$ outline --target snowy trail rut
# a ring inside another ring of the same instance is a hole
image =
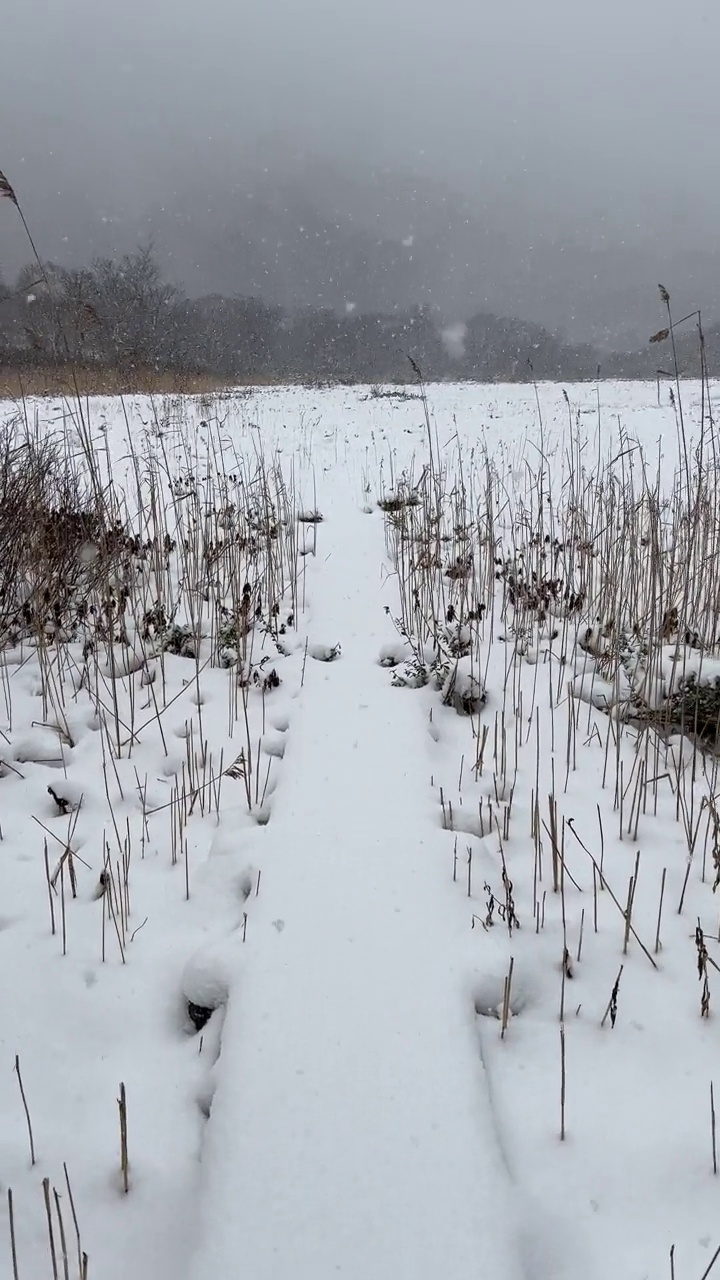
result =
[[[247,1276],[251,1280],[437,1280],[469,1280],[476,1275],[508,1280],[521,1276],[506,1175],[493,1131],[453,912],[446,909],[447,873],[434,840],[421,745],[426,731],[413,693],[395,691],[377,661],[379,646],[393,634],[382,604],[396,608],[392,581],[382,588],[383,534],[381,518],[362,515],[353,496],[338,485],[320,532],[318,556],[310,582],[314,639],[342,647],[342,657],[329,665],[308,658],[304,690],[296,701],[280,788],[269,826],[263,832],[263,882],[249,922],[241,977],[227,1010],[215,1095],[203,1151],[201,1235],[191,1269],[193,1280]]]

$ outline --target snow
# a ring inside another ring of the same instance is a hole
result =
[[[465,352],[465,342],[467,334],[467,325],[463,322],[456,322],[443,328],[440,335],[444,346],[449,355],[454,359],[460,360],[464,358]]]
[[[407,700],[393,701],[374,654],[392,627],[381,606],[393,593],[379,589],[383,546],[382,522],[352,510],[352,493],[337,485],[327,519],[338,531],[309,587],[313,614],[344,639],[341,660],[309,670],[289,728],[280,806],[253,846],[263,865],[262,891],[251,909],[241,993],[228,1007],[216,1092],[205,1142],[201,1241],[191,1275],[222,1274],[229,1258],[242,1257],[244,1268],[259,1280],[280,1275],[373,1277],[468,1275],[482,1256],[499,1276],[520,1276],[510,1199],[496,1142],[477,1139],[491,1130],[479,1063],[473,1051],[472,1005],[466,997],[463,917],[433,849],[433,828],[417,797],[427,790],[424,764],[416,745],[417,708]],[[461,1187],[473,1186],[478,1206],[468,1214]],[[459,1052],[448,1057],[446,1044],[457,1043]]]
[[[459,1280],[484,1273],[496,1280],[637,1280],[669,1274],[672,1246],[678,1278],[702,1276],[720,1242],[719,1182],[713,1173],[710,1088],[719,1089],[716,993],[720,943],[712,838],[713,766],[684,733],[652,734],[627,709],[661,710],[681,674],[713,687],[719,659],[671,636],[649,670],[639,645],[613,666],[601,623],[586,610],[576,620],[557,598],[537,626],[507,606],[503,564],[529,520],[527,470],[542,468],[553,481],[553,517],[577,453],[590,471],[622,451],[673,487],[678,425],[665,388],[647,384],[562,387],[430,387],[432,453],[449,476],[432,588],[418,614],[410,585],[425,551],[402,530],[422,528],[428,497],[428,428],[421,401],[367,388],[271,388],[207,400],[96,399],[86,409],[101,469],[124,492],[129,520],[142,510],[131,451],[164,460],[166,527],[179,543],[209,504],[211,469],[238,470],[247,496],[254,468],[280,467],[292,508],[279,517],[284,563],[278,633],[234,607],[221,637],[204,628],[192,658],[135,629],[84,668],[81,641],[37,647],[21,636],[0,665],[0,939],[4,1072],[0,1072],[0,1169],[4,1198],[0,1278],[13,1276],[7,1190],[12,1200],[19,1278],[53,1275],[42,1180],[58,1190],[72,1277],[82,1275],[65,1168],[91,1276],[112,1280],[330,1279]],[[445,616],[447,604],[478,585],[491,565],[495,607],[469,621]],[[80,445],[68,403],[29,401],[29,420]],[[173,596],[205,614],[180,551],[168,553]],[[700,920],[709,954],[710,1016],[702,1017],[696,927]],[[121,1082],[127,1094],[129,1191],[122,1190],[118,1104]],[[483,542],[490,464],[501,548]],[[461,525],[460,476],[475,513],[470,561]],[[262,609],[276,590],[270,559],[262,561]],[[698,420],[701,388],[686,387],[685,421]],[[437,610],[439,625],[420,634],[405,623]],[[35,1165],[15,1065],[17,1054],[32,1125]],[[623,914],[633,876],[631,930]],[[619,973],[616,1010],[605,1017]]]

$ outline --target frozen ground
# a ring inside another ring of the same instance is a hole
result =
[[[654,484],[677,496],[678,419],[667,388],[643,385],[429,388],[430,432],[421,400],[360,389],[279,389],[209,401],[93,400],[81,420],[62,402],[29,402],[26,424],[60,439],[84,472],[90,437],[102,486],[113,480],[124,522],[156,540],[144,559],[133,552],[125,631],[11,636],[0,666],[0,960],[4,1073],[0,1072],[1,1277],[81,1276],[106,1280],[331,1280],[512,1280],[702,1280],[720,1243],[720,1180],[713,1172],[712,1084],[720,1090],[716,994],[720,956],[720,828],[715,757],[695,751],[689,735],[645,716],[668,701],[671,664],[690,660],[666,616],[677,601],[705,637],[701,660],[714,672],[714,544],[695,542],[680,511],[676,552],[666,549],[672,503],[653,502]],[[715,438],[697,385],[683,389],[687,439]],[[143,621],[160,598],[188,629],[177,644]],[[630,640],[601,636],[609,599]],[[540,583],[542,573],[584,594],[578,607]],[[120,1084],[127,1099],[128,1169],[121,1168]],[[697,528],[716,528],[715,509],[693,498]],[[16,1058],[32,1127],[32,1153]],[[703,494],[715,492],[706,463]]]

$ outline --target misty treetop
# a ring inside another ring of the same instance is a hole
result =
[[[381,315],[305,307],[289,310],[254,297],[227,297],[216,294],[192,299],[164,280],[150,248],[143,248],[117,259],[99,258],[83,269],[33,264],[22,269],[13,287],[0,283],[0,363],[7,369],[57,368],[68,364],[127,373],[140,369],[188,375],[210,374],[229,381],[339,381],[368,383],[413,381],[412,358],[427,379],[470,379],[482,381],[579,380],[603,375],[609,377],[655,377],[658,364],[657,349],[609,356],[590,345],[571,344],[537,324],[480,312],[463,325],[452,324],[425,305]],[[681,346],[684,373],[698,372],[693,344]],[[707,334],[709,355],[718,347],[718,333]]]

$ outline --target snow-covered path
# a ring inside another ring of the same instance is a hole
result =
[[[390,689],[389,675],[377,663],[379,646],[395,634],[382,605],[396,606],[392,581],[383,584],[383,518],[360,513],[354,496],[335,480],[310,584],[314,640],[342,647],[342,658],[328,665],[308,658],[305,686],[294,705],[283,774],[270,823],[261,833],[263,881],[250,913],[241,977],[227,1008],[215,1095],[203,1150],[201,1233],[192,1267],[193,1280],[246,1276],[263,1280],[468,1280],[479,1275],[512,1280],[522,1273],[511,1214],[509,1181],[497,1147],[477,1046],[447,867],[434,838],[421,703],[410,693]]]

